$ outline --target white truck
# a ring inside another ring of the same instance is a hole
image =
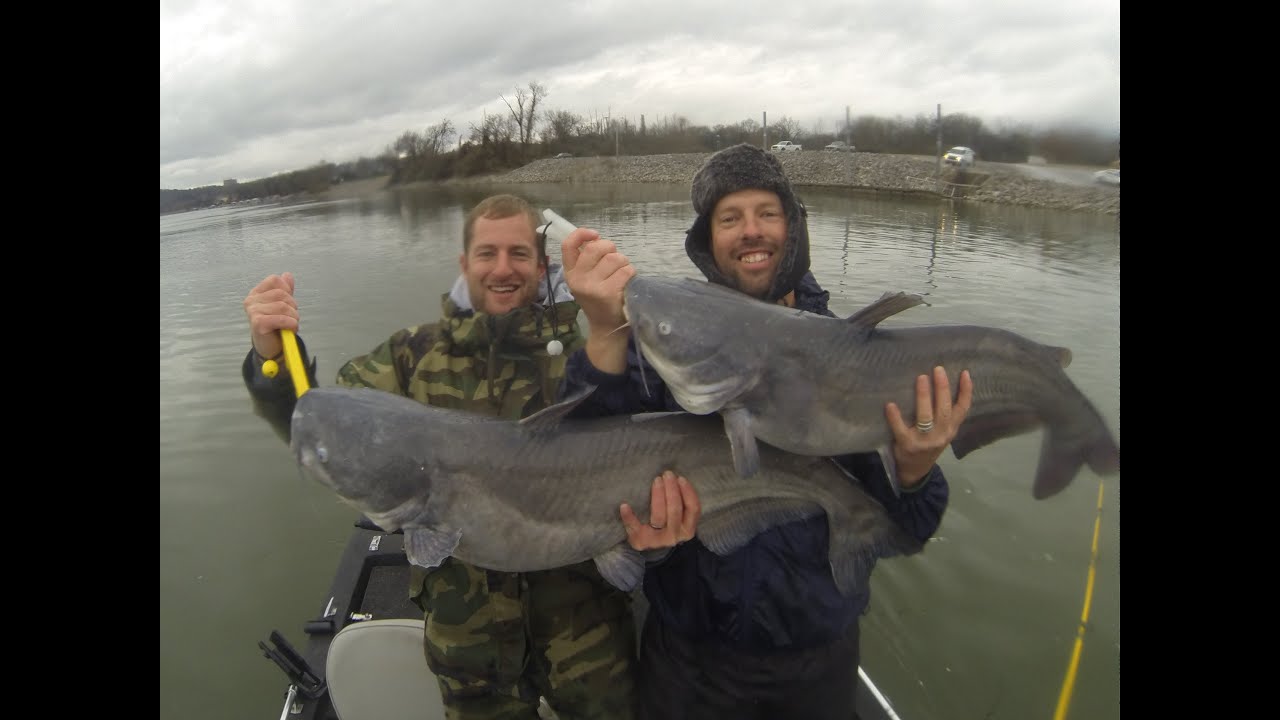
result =
[[[802,150],[802,145],[788,140],[784,140],[771,146],[771,150],[776,153],[783,152],[795,151],[797,152]]]

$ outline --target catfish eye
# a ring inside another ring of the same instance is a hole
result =
[[[666,335],[670,334],[671,330],[671,326],[669,322],[665,321],[660,321],[657,326],[657,329],[660,335]]]

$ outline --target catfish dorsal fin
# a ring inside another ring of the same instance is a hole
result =
[[[578,405],[595,390],[595,385],[588,385],[555,404],[547,407],[519,421],[521,427],[534,432],[540,432],[552,430]]]
[[[868,333],[877,325],[885,319],[917,305],[925,304],[923,297],[917,294],[908,294],[903,292],[891,293],[886,291],[879,299],[851,315],[845,321],[861,333]]]

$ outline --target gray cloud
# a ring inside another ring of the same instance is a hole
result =
[[[1072,124],[1119,132],[1119,1],[1085,0],[1074,3],[978,0],[962,4],[929,0],[804,1],[786,5],[747,1],[701,8],[688,1],[654,0],[645,3],[577,1],[436,3],[407,0],[356,3],[329,1],[162,0],[160,44],[160,187],[195,187],[234,177],[245,180],[303,167],[322,160],[339,161],[377,154],[406,130],[419,130],[447,118],[463,132],[484,113],[507,112],[499,96],[512,97],[515,88],[536,80],[549,89],[544,108],[653,121],[676,114],[706,125],[786,116],[810,126],[836,127],[848,104],[855,115],[906,116],[961,112],[989,123]]]

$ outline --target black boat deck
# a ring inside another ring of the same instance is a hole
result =
[[[297,652],[305,661],[312,678],[324,683],[327,654],[334,635],[348,625],[366,620],[399,618],[422,619],[422,611],[408,599],[410,567],[403,549],[403,535],[386,534],[361,517],[343,553],[328,595],[324,600],[318,616],[303,625],[307,643]],[[312,698],[299,691],[281,714],[282,720],[339,720],[322,686]],[[878,701],[867,684],[859,683],[855,700],[856,714],[853,720],[898,720],[896,715]],[[637,632],[649,607],[641,592],[634,593]],[[292,687],[308,687],[307,682],[292,678]],[[273,640],[293,644],[288,633],[282,638],[273,635]],[[270,658],[270,649],[260,642],[266,656]]]

